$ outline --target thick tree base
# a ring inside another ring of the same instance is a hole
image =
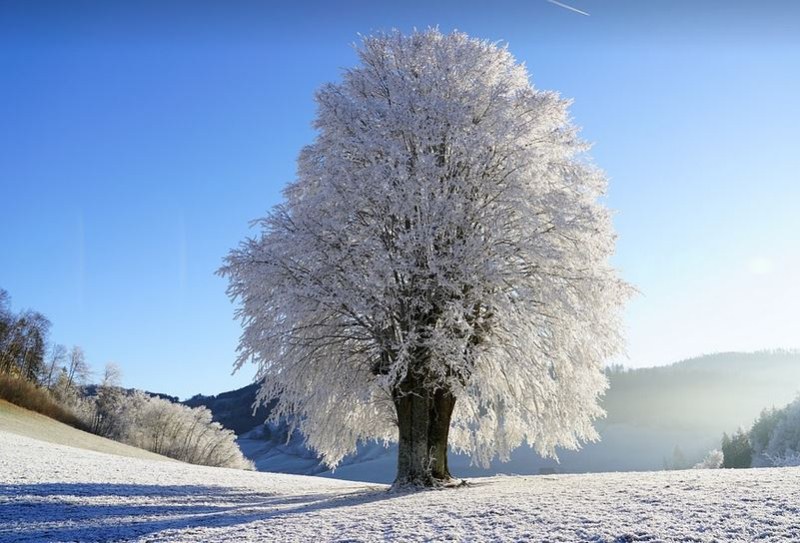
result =
[[[441,489],[458,488],[470,485],[466,480],[453,478],[452,477],[440,479],[432,477],[395,480],[389,490],[391,492],[398,492],[424,490]]]
[[[412,376],[407,376],[400,390],[396,391],[394,399],[398,423],[398,461],[397,474],[393,488],[445,488],[459,483],[451,475],[448,468],[448,434],[456,396],[443,389],[429,390],[425,388]]]

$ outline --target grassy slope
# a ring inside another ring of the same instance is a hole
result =
[[[0,399],[0,430],[60,445],[66,445],[83,449],[128,457],[175,462],[172,459],[79,430],[40,414],[27,410]]]

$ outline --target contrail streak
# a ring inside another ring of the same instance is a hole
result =
[[[574,12],[588,17],[590,14],[588,13],[573,7],[560,2],[556,0],[546,0],[550,3]]]

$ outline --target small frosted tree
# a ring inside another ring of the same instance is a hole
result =
[[[44,367],[42,372],[41,383],[43,386],[52,391],[57,377],[59,368],[63,368],[63,365],[67,358],[67,351],[65,346],[61,344],[55,343],[51,347],[47,362]]]
[[[125,391],[120,388],[122,377],[121,368],[115,362],[109,362],[105,365],[102,375],[100,384],[96,387],[96,394],[91,400],[93,411],[91,426],[91,432],[107,437],[116,437],[122,434],[120,427],[120,422],[123,418],[120,412],[125,409]]]
[[[694,465],[692,469],[718,469],[722,467],[724,463],[724,453],[719,449],[714,449],[709,451],[702,461]]]
[[[66,370],[67,379],[64,385],[64,392],[68,393],[69,389],[85,385],[91,375],[91,369],[86,361],[84,352],[82,348],[78,346],[73,346],[68,355]]]
[[[236,434],[231,430],[225,429],[218,423],[213,421],[211,411],[204,407],[192,408],[137,391],[123,399],[124,407],[120,412],[121,419],[119,426],[124,429],[121,440],[138,447],[183,461],[195,464],[253,470],[254,464],[244,457],[236,441]]]
[[[259,401],[278,400],[272,418],[287,417],[332,467],[364,440],[400,441],[396,484],[437,485],[451,479],[447,463],[448,444],[484,465],[496,456],[503,460],[524,441],[544,455],[553,455],[557,446],[571,448],[598,437],[591,422],[603,413],[597,401],[607,384],[601,365],[620,349],[620,310],[629,290],[607,263],[615,245],[609,211],[600,203],[607,180],[583,155],[587,147],[568,118],[568,102],[555,93],[534,89],[525,70],[505,48],[461,34],[430,30],[405,36],[397,32],[366,37],[358,50],[361,65],[345,72],[341,83],[325,85],[317,94],[316,140],[300,153],[297,179],[285,189],[285,201],[259,222],[263,232],[231,252],[220,272],[229,278],[229,295],[241,305],[237,312],[244,324],[237,367],[253,359],[258,365]]]

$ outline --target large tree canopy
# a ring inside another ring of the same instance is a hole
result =
[[[620,311],[628,289],[608,263],[615,246],[609,211],[600,202],[607,180],[583,155],[587,148],[568,118],[568,101],[531,85],[526,71],[505,48],[461,34],[430,30],[405,36],[397,32],[366,37],[358,50],[361,65],[345,72],[341,83],[325,85],[317,94],[316,140],[300,153],[297,178],[285,189],[285,201],[259,222],[263,232],[230,253],[221,272],[230,279],[229,293],[239,304],[238,315],[244,323],[238,366],[252,360],[258,363],[261,401],[279,400],[272,416],[290,418],[329,465],[335,465],[363,439],[401,440],[399,480],[417,481],[420,474],[402,466],[420,451],[434,465],[434,443],[444,435],[444,466],[433,474],[446,479],[446,443],[484,465],[496,456],[506,460],[513,449],[526,441],[543,455],[553,455],[557,446],[572,448],[597,437],[591,422],[602,413],[597,400],[607,386],[602,363],[620,350]]]

